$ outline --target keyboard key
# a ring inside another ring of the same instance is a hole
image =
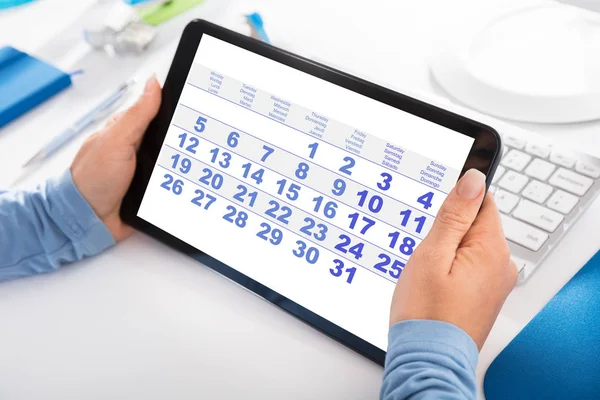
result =
[[[537,144],[530,143],[526,145],[525,151],[530,154],[541,158],[547,158],[550,154],[550,147],[548,146]]]
[[[489,188],[488,192],[492,193],[494,196],[497,190],[497,187],[493,185],[490,185]]]
[[[552,209],[560,212],[564,214],[570,213],[579,200],[579,198],[573,195],[568,193],[561,190],[557,190],[550,198],[548,201],[547,206]]]
[[[549,181],[550,184],[556,187],[570,192],[579,196],[583,196],[592,185],[593,184],[593,180],[584,176],[563,168],[559,168],[552,176]]]
[[[522,171],[525,167],[531,161],[532,157],[527,154],[517,150],[511,150],[507,155],[502,158],[501,164],[505,166],[513,169],[517,171]]]
[[[526,198],[534,201],[541,204],[549,197],[553,190],[551,186],[533,179],[527,186],[526,186],[521,195]]]
[[[525,146],[525,140],[510,136],[511,135],[504,135],[503,139],[504,143],[508,145],[517,149],[523,149]]]
[[[554,163],[562,166],[568,168],[572,168],[575,164],[575,159],[570,155],[556,151],[552,153],[550,157],[550,161]]]
[[[524,172],[529,176],[535,178],[541,181],[544,181],[548,179],[552,173],[556,168],[556,166],[540,159],[534,159],[529,165]]]
[[[600,167],[587,163],[583,161],[578,161],[575,168],[576,171],[592,178],[599,178],[600,176]]]
[[[549,236],[544,232],[527,224],[517,220],[507,215],[501,214],[502,223],[506,239],[523,246],[534,251],[538,251],[547,240]]]
[[[500,212],[507,214],[509,214],[518,203],[520,198],[518,196],[501,189],[497,189],[495,193],[494,192],[494,197],[496,201],[497,206]]]
[[[514,193],[519,193],[528,182],[528,178],[524,175],[518,173],[514,171],[507,171],[504,175],[500,180],[498,186]]]
[[[496,170],[492,181],[494,184],[499,180],[506,171],[506,170],[503,166],[499,165]]]
[[[561,214],[527,200],[524,200],[519,203],[518,207],[514,210],[513,215],[516,218],[540,228],[548,232],[554,232],[564,218]]]

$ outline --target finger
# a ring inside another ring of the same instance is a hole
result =
[[[464,238],[460,248],[474,249],[487,257],[491,261],[485,264],[489,266],[497,266],[504,269],[511,263],[510,256],[510,251],[504,235],[501,218],[492,195],[488,194],[485,199],[477,217],[471,228]],[[477,268],[481,268],[480,264]],[[516,265],[514,269],[516,272]]]
[[[456,186],[449,194],[439,211],[428,235],[424,240],[422,245],[429,246],[433,246],[454,257],[454,252],[457,248],[475,220],[485,193],[485,175],[479,171],[474,169],[470,169],[465,173]]]
[[[125,141],[129,144],[134,145],[140,141],[148,126],[157,113],[161,102],[161,87],[156,79],[153,75],[146,83],[143,93],[135,104],[129,108],[111,128],[115,135],[122,136]]]
[[[471,237],[491,239],[496,239],[496,244],[498,240],[505,240],[500,214],[496,205],[495,199],[491,193],[488,193],[484,200],[480,210],[471,228],[465,237],[465,241]]]

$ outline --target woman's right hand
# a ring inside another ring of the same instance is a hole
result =
[[[451,323],[465,331],[481,349],[505,300],[517,281],[517,267],[510,259],[509,249],[504,236],[499,213],[491,194],[485,197],[485,177],[479,170],[468,170],[447,197],[438,214],[430,232],[414,252],[399,278],[392,301],[390,325],[406,320],[437,320]]]

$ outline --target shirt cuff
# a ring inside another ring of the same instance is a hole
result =
[[[388,338],[388,357],[386,357],[386,364],[393,356],[393,351],[402,351],[402,348],[407,345],[414,349],[418,347],[423,351],[450,355],[461,358],[468,362],[471,368],[475,370],[478,359],[478,350],[476,344],[468,334],[461,329],[454,325],[446,322],[431,320],[407,320],[395,324],[390,328]]]
[[[99,218],[75,186],[70,170],[68,169],[61,176],[49,179],[46,186],[46,193],[50,206],[50,213],[55,222],[66,236],[70,239],[74,246],[86,256],[91,256],[99,253],[115,244],[115,240],[109,230]]]

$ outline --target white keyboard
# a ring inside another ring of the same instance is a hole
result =
[[[581,153],[565,150],[562,145],[531,138],[505,134],[503,138],[503,157],[494,177],[490,190],[494,195],[501,214],[505,235],[510,245],[512,257],[519,267],[519,282],[523,282],[554,248],[573,223],[590,205],[600,192],[600,159]]]

